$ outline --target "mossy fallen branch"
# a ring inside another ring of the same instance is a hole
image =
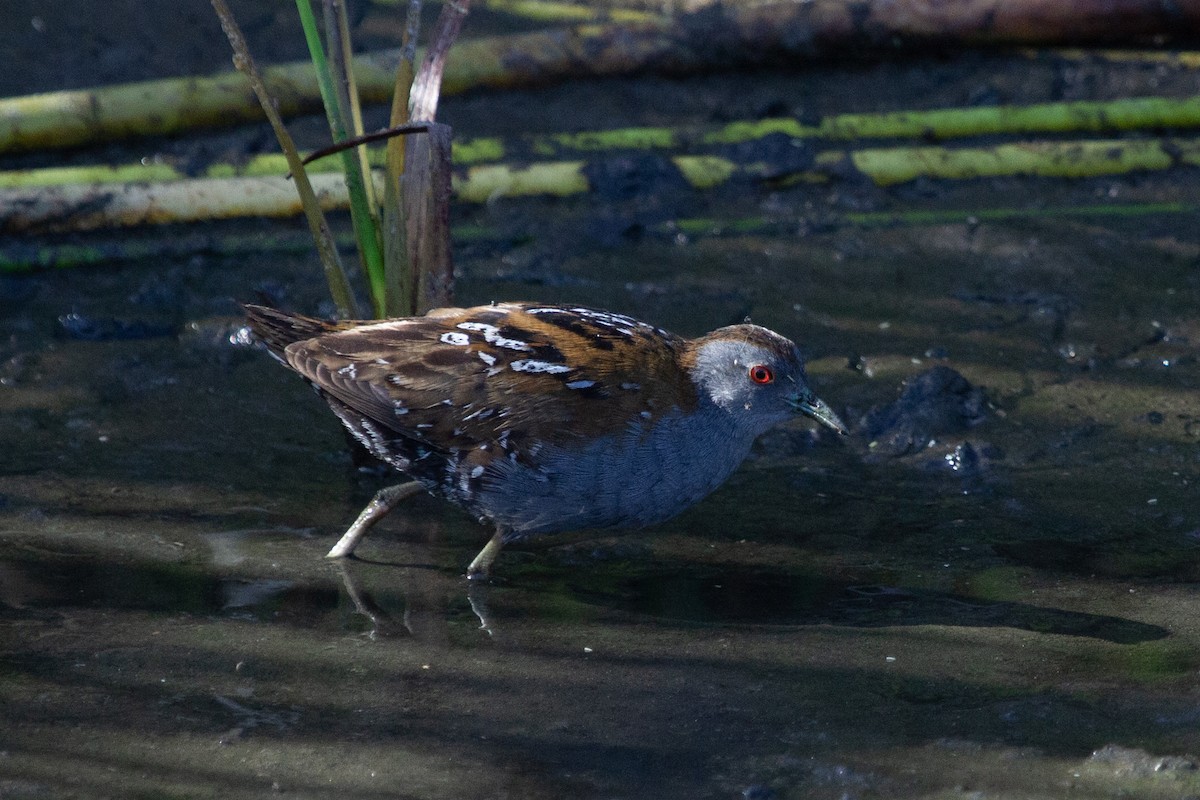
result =
[[[551,0],[487,0],[483,5],[490,11],[543,22],[649,22],[662,19],[662,15],[638,10],[613,7],[592,6],[581,3],[555,2]]]
[[[1134,41],[1139,37],[1186,36],[1200,31],[1200,0],[1178,0],[1168,6],[1154,0],[1018,0],[947,3],[936,0],[867,0],[858,4],[839,0],[812,0],[802,3],[783,2],[746,6],[716,6],[669,21],[581,26],[459,42],[447,63],[442,92],[452,94],[479,87],[518,87],[582,77],[657,72],[678,74],[720,68],[884,51],[935,44],[990,45],[1005,43],[1051,44],[1069,42]],[[0,153],[72,147],[136,135],[156,135],[262,119],[241,75],[230,73],[208,77],[188,77],[0,100]],[[263,70],[266,85],[284,115],[316,110],[321,102],[311,63],[280,65]],[[354,75],[364,102],[388,102],[393,91],[400,51],[385,51],[355,58]]]
[[[1020,176],[1079,178],[1124,174],[1136,171],[1159,171],[1175,166],[1197,166],[1200,162],[1200,141],[1192,140],[1102,140],[1063,142],[1025,142],[974,148],[918,147],[865,149],[848,153],[848,159],[856,171],[870,178],[876,185],[887,186],[922,178],[959,180],[985,177]]]
[[[922,177],[941,179],[967,179],[998,176],[1089,177],[1200,166],[1200,139],[1173,138],[1148,140],[1037,141],[968,148],[926,147],[875,148],[821,151],[798,167],[759,161],[737,161],[721,155],[680,155],[663,158],[689,186],[706,190],[733,180],[768,181],[777,186],[797,183],[863,179],[884,187]],[[299,202],[290,183],[282,177],[183,180],[157,184],[72,185],[0,190],[0,233],[28,233],[255,216],[285,217],[299,212]],[[485,202],[504,197],[581,194],[592,190],[588,160],[538,162],[519,166],[504,164],[481,165],[458,171],[453,182],[454,196],[462,202]],[[310,178],[323,208],[346,206],[345,182],[336,174],[314,174]]]
[[[0,233],[28,233],[46,231],[83,231],[109,227],[119,227],[252,217],[290,217],[303,213],[301,201],[292,182],[284,177],[254,178],[194,179],[163,183],[71,184],[34,189],[0,190]],[[348,207],[344,178],[339,173],[311,174],[309,182],[323,211]]]
[[[1023,106],[977,107],[834,115],[808,125],[789,118],[731,122],[718,127],[690,128],[649,127],[527,136],[508,141],[493,137],[460,140],[453,143],[453,161],[458,168],[507,160],[559,158],[615,150],[715,149],[722,145],[745,144],[779,134],[798,139],[845,141],[915,137],[925,142],[971,136],[1064,133],[1105,133],[1200,128],[1200,97],[1181,98],[1142,97],[1102,101],[1061,102]],[[83,183],[155,182],[186,179],[189,175],[167,163],[153,163],[112,166],[81,166],[0,172],[0,189]],[[215,163],[199,176],[212,178],[286,175],[289,167],[282,154],[259,155],[241,164]],[[308,172],[335,172],[339,167],[333,158],[309,164]],[[383,166],[386,159],[377,153],[372,155],[372,166]]]

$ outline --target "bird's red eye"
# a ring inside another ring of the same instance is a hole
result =
[[[771,383],[774,378],[772,370],[768,367],[764,365],[754,365],[749,370],[749,377],[755,383],[763,385]]]

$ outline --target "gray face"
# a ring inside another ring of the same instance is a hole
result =
[[[721,334],[728,330],[730,335],[710,338],[698,350],[694,379],[709,399],[736,419],[739,427],[757,434],[799,413],[809,416],[844,435],[846,428],[829,407],[815,397],[807,383],[802,360],[795,345],[783,337],[756,326],[743,325],[715,332]]]
[[[785,354],[743,341],[717,340],[705,343],[698,352],[695,378],[703,391],[717,405],[728,412],[746,420],[751,427],[766,427],[791,417],[794,412],[788,398],[807,392],[803,367],[794,348]]]

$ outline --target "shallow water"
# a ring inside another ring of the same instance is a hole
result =
[[[322,290],[312,256],[273,252],[251,259],[212,255],[0,279],[0,797],[219,797],[632,798],[1200,797],[1200,505],[1200,402],[1200,214],[1186,212],[1137,218],[1046,215],[1043,208],[1095,200],[1200,202],[1191,172],[1077,183],[1013,180],[879,190],[863,186],[735,187],[727,193],[633,194],[456,208],[456,222],[490,232],[458,246],[461,302],[514,299],[586,301],[692,335],[747,315],[802,342],[816,388],[857,431],[840,442],[798,423],[769,433],[726,487],[677,519],[642,533],[580,532],[506,548],[491,586],[467,586],[460,573],[490,533],[441,503],[417,497],[380,524],[351,563],[329,564],[321,556],[385,478],[356,470],[335,419],[302,384],[259,352],[229,344],[239,325],[233,300],[264,294],[303,311],[319,307]],[[466,136],[573,121],[581,128],[742,115],[775,102],[825,113],[909,104],[957,105],[983,85],[1032,101],[1054,73],[1069,94],[1192,90],[1189,75],[1131,65],[992,57],[945,63],[824,66],[798,81],[789,73],[593,84],[447,102],[446,115]],[[1001,220],[867,228],[827,222],[835,211],[1019,207],[1029,214]],[[910,407],[899,426],[874,428],[907,382],[938,365],[960,372],[975,394],[938,393]],[[752,234],[673,236],[660,225],[686,216],[731,220],[766,212],[785,222]],[[247,224],[201,231],[267,234],[282,224]]]
[[[92,342],[55,335],[56,317],[70,310],[138,316],[128,297],[161,280],[142,265],[14,279],[30,295],[6,315],[5,458],[0,523],[5,738],[0,766],[8,796],[255,796],[272,789],[298,796],[525,797],[754,797],[1097,796],[1180,797],[1200,791],[1191,755],[1200,751],[1196,504],[1195,364],[1185,307],[1197,299],[1193,265],[1126,230],[1108,264],[1072,254],[1080,229],[1041,225],[1023,264],[994,253],[1034,235],[1022,226],[835,232],[776,242],[747,237],[636,243],[568,263],[563,275],[591,275],[588,293],[626,298],[608,304],[692,331],[726,321],[728,300],[706,303],[703,288],[737,257],[755,265],[754,317],[805,340],[818,390],[852,421],[898,397],[903,380],[941,363],[983,388],[982,421],[897,458],[894,439],[833,441],[798,424],[764,436],[751,460],[714,496],[677,519],[643,534],[571,534],[506,550],[494,586],[469,588],[460,573],[488,533],[438,502],[420,497],[381,524],[352,563],[330,566],[321,555],[382,479],[355,471],[334,420],[311,394],[263,355],[224,344],[237,320],[193,312],[178,336]],[[246,268],[211,262],[174,266],[189,308],[224,310]],[[1073,303],[1063,334],[1035,308],[968,298],[961,287],[993,282],[1023,292],[1048,283]],[[487,277],[491,261],[466,259],[465,301],[509,289]],[[671,285],[670,308],[627,288],[630,272]],[[1123,351],[1083,365],[1060,353],[1068,336],[1074,346]],[[911,269],[901,292],[854,288]],[[521,286],[522,295],[555,299],[572,293],[569,287]],[[834,256],[851,235],[865,243],[852,265]],[[1153,343],[1154,322],[1171,333]]]

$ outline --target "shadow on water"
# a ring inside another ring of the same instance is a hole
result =
[[[1014,602],[989,602],[958,594],[878,584],[859,584],[825,578],[815,573],[801,574],[765,569],[694,567],[634,566],[627,574],[613,575],[607,585],[599,585],[596,573],[566,575],[563,588],[584,602],[661,621],[717,626],[732,624],[789,626],[826,625],[864,627],[931,625],[974,627],[1004,627],[1053,634],[1088,637],[1118,643],[1132,643],[1165,638],[1170,632],[1161,627],[1116,617],[1045,608]]]

